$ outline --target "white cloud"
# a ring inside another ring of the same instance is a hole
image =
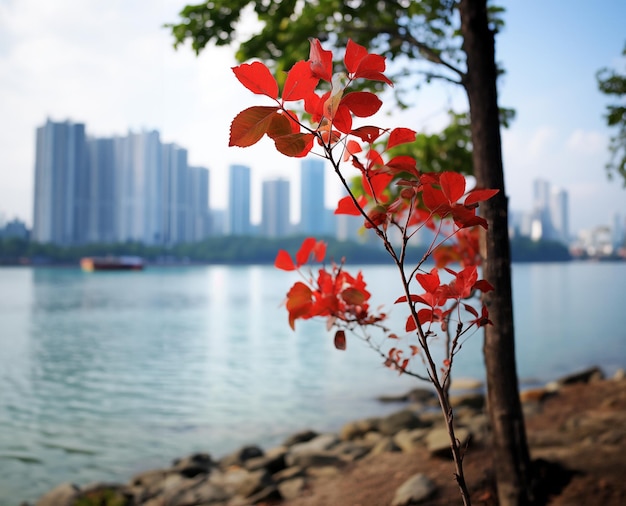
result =
[[[543,125],[536,128],[529,141],[527,146],[528,154],[534,158],[538,158],[545,154],[549,151],[554,148],[554,144],[557,137],[557,132],[554,127]]]
[[[602,153],[606,152],[608,141],[602,133],[594,131],[586,131],[581,129],[577,129],[571,133],[566,143],[568,148],[577,153],[586,155]]]

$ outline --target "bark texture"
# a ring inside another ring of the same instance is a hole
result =
[[[487,392],[488,409],[494,437],[494,462],[500,506],[519,506],[532,504],[530,460],[520,400],[516,367],[511,283],[510,248],[508,233],[508,204],[505,192],[497,95],[494,32],[489,28],[486,0],[460,0],[459,7],[462,34],[464,41],[463,49],[467,57],[467,70],[464,82],[470,106],[474,172],[478,187],[500,189],[499,193],[481,206],[480,213],[488,221],[489,229],[483,240],[484,276],[496,289],[484,296],[494,326],[487,326],[485,332],[484,350],[487,378]]]

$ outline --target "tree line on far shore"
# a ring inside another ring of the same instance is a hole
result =
[[[255,237],[243,237],[229,236],[209,238],[201,242],[181,244],[172,246],[155,246],[134,242],[110,244],[87,244],[68,247],[34,242],[25,239],[11,238],[0,239],[0,265],[66,265],[77,264],[82,257],[110,255],[114,256],[129,255],[142,257],[146,262],[168,264],[186,263],[229,264],[272,264],[279,249],[284,249],[291,252],[296,251],[302,241],[301,236],[274,239]],[[512,260],[516,262],[546,262],[571,260],[571,256],[566,246],[557,242],[545,241],[533,241],[527,238],[517,238],[511,240]],[[328,257],[339,263],[343,257],[349,264],[375,264],[388,262],[388,254],[377,244],[365,244],[354,241],[341,241],[327,237],[328,249]],[[425,254],[426,246],[418,246],[411,247],[409,254],[417,260]]]

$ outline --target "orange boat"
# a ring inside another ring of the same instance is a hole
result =
[[[144,263],[142,258],[135,256],[107,256],[105,257],[85,257],[80,260],[80,265],[83,271],[89,272],[98,271],[123,270],[143,270],[144,266]]]

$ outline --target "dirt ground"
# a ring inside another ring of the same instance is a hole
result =
[[[532,458],[541,474],[546,477],[542,503],[554,506],[626,506],[626,381],[607,380],[565,386],[530,409],[526,417],[526,427]],[[390,506],[396,489],[414,473],[424,473],[438,485],[438,492],[434,498],[421,504],[436,506],[462,504],[453,476],[452,461],[430,457],[424,449],[411,454],[389,453],[365,458],[346,467],[339,474],[315,478],[303,495],[296,500],[284,502],[282,506]],[[470,448],[465,458],[465,474],[474,505],[492,506],[497,504],[492,476],[494,467],[488,446],[475,446]]]

